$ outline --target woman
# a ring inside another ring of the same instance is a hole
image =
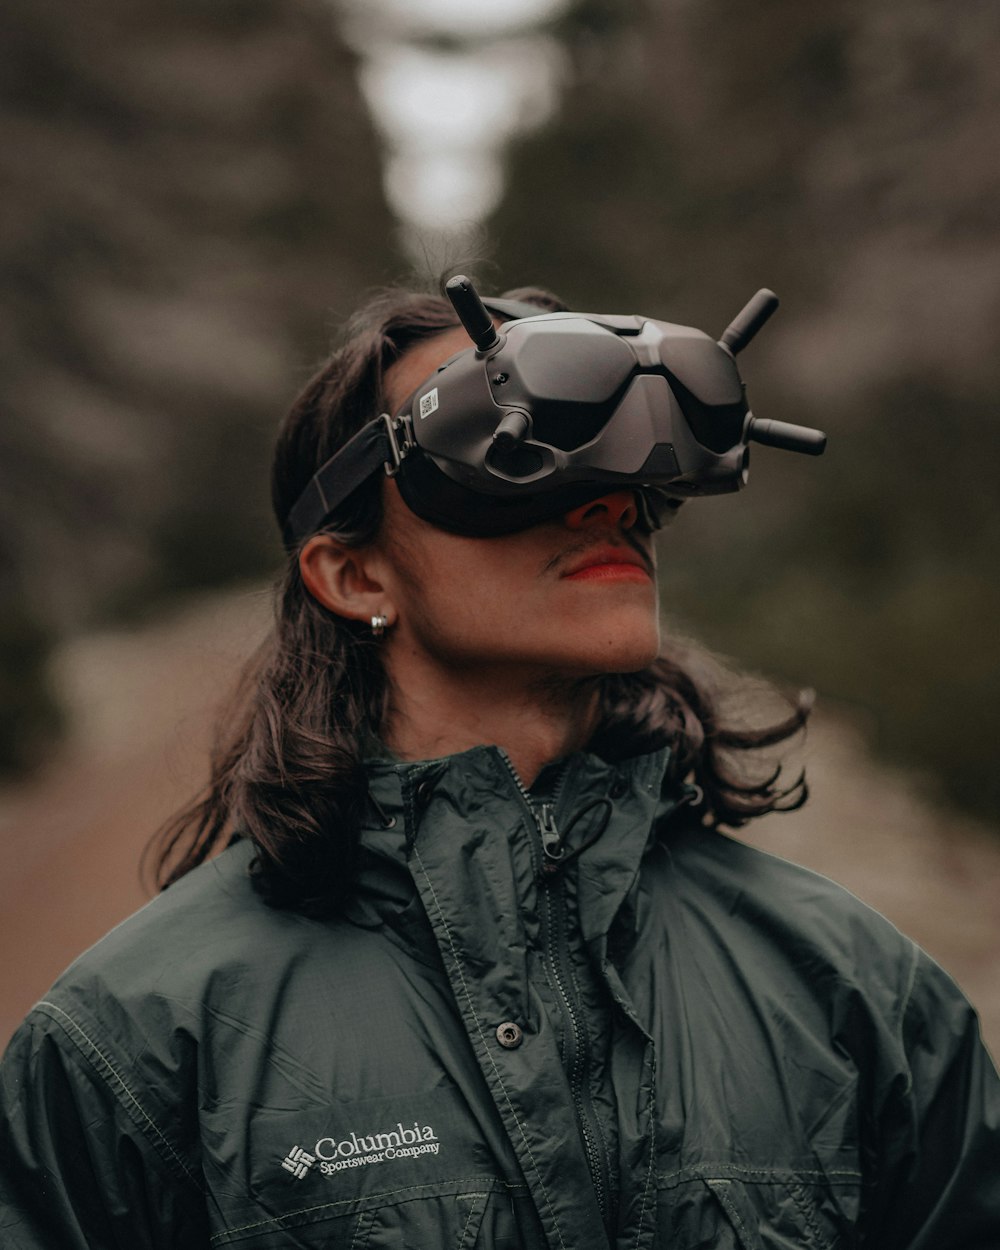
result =
[[[29,1017],[4,1060],[4,1247],[594,1247],[834,1247],[985,1250],[1000,1243],[1000,1093],[971,1010],[945,975],[885,922],[829,882],[723,837],[717,829],[802,800],[805,788],[751,765],[760,750],[789,740],[805,713],[758,732],[719,725],[712,688],[670,643],[661,651],[649,511],[638,492],[599,494],[543,522],[491,539],[452,533],[412,514],[392,481],[371,479],[321,529],[292,543],[275,632],[244,678],[241,706],[216,757],[209,793],[166,830],[160,866],[170,889],[77,962]],[[468,341],[445,300],[397,293],[370,307],[285,420],[274,461],[274,506],[282,528],[316,470],[360,427],[404,399]],[[524,290],[513,297],[553,308],[550,297]]]

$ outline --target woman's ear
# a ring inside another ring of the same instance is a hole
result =
[[[299,554],[300,573],[307,590],[320,604],[340,617],[367,622],[377,615],[385,616],[388,624],[392,624],[397,613],[381,576],[380,562],[372,549],[348,547],[327,533],[310,537]]]

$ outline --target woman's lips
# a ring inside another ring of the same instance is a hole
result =
[[[627,581],[647,583],[652,580],[646,569],[635,563],[624,559],[601,559],[600,561],[588,564],[564,576],[565,580]]]

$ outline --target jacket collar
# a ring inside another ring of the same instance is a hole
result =
[[[371,807],[361,841],[361,866],[356,901],[348,913],[351,920],[367,926],[385,924],[404,937],[408,946],[435,958],[414,882],[420,877],[422,893],[432,889],[453,914],[474,912],[495,926],[493,936],[516,948],[530,937],[531,913],[536,910],[542,839],[532,811],[547,801],[573,859],[581,934],[586,942],[603,944],[611,924],[634,885],[643,855],[654,838],[658,821],[686,800],[685,787],[665,782],[671,755],[667,749],[613,763],[583,752],[545,768],[531,792],[524,789],[504,752],[495,747],[478,747],[458,755],[420,762],[368,761]]]

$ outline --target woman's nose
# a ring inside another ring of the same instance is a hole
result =
[[[569,528],[582,529],[599,524],[628,531],[636,524],[638,514],[634,493],[629,490],[620,490],[590,501],[572,510],[565,514],[564,521]]]

